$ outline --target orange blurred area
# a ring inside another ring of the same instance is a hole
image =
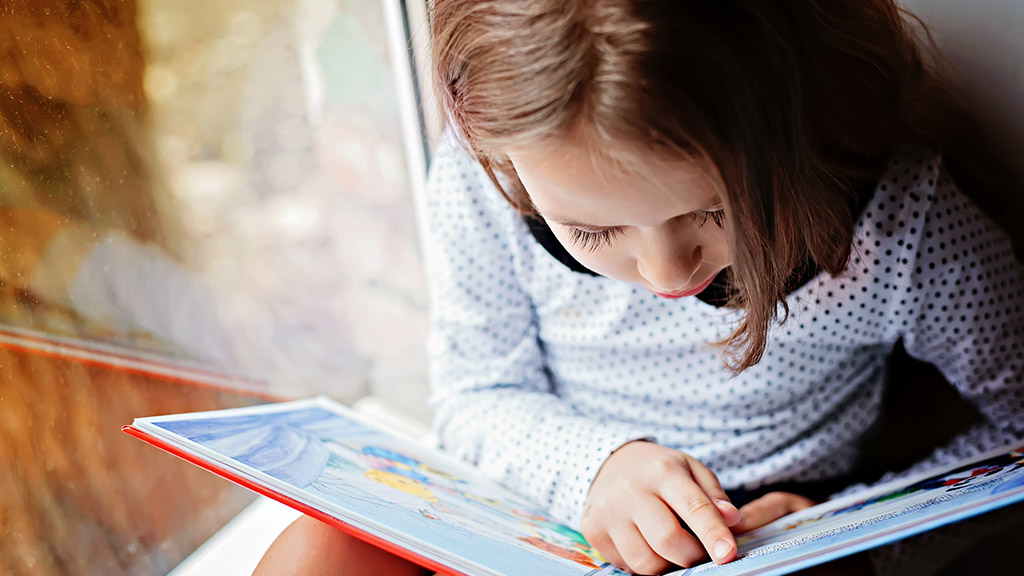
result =
[[[138,416],[251,405],[256,401],[248,396],[43,354],[0,348],[0,454],[6,465],[0,472],[0,573],[48,575],[85,574],[165,574],[253,499],[249,492],[121,433],[120,427]]]
[[[138,351],[164,356],[172,372],[176,358],[201,359],[202,344],[187,352],[170,329],[161,334],[122,319],[137,320],[139,311],[165,309],[170,320],[191,313],[177,298],[183,281],[193,275],[181,253],[181,223],[157,161],[149,103],[144,90],[146,54],[136,0],[17,0],[0,5],[0,321],[5,336],[9,330],[30,331],[29,350],[7,341],[0,348],[0,574],[64,575],[81,574],[166,574],[254,498],[249,492],[121,433],[121,427],[139,416],[250,405],[256,398],[178,377],[161,376],[124,366],[63,354],[60,342],[99,343],[128,360]],[[166,295],[144,300],[128,265],[119,282],[113,282],[116,257],[95,266],[92,277],[109,280],[96,294],[124,285],[124,294],[109,302],[122,318],[98,317],[95,299],[87,303],[71,291],[87,269],[86,259],[109,237],[160,265],[152,286],[171,286]],[[53,336],[57,349],[46,342]]]

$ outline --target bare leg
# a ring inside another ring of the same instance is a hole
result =
[[[360,576],[365,575],[428,576],[431,572],[397,556],[362,541],[318,520],[304,515],[290,525],[273,543],[254,572],[254,576]]]

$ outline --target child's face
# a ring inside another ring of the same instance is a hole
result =
[[[507,152],[535,207],[570,254],[586,267],[602,275],[640,285],[660,296],[674,298],[698,294],[732,261],[723,209],[723,184],[714,174],[691,159],[669,162],[648,157],[639,159],[638,170],[617,170],[591,152],[587,142],[576,138],[544,146]]]

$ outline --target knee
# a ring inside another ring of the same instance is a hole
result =
[[[335,576],[340,574],[356,576],[364,574],[392,574],[404,576],[420,576],[426,573],[422,568],[304,514],[285,530],[272,545],[255,571],[254,576],[284,575],[305,576]]]

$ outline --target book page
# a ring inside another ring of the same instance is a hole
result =
[[[554,521],[536,505],[478,474],[474,469],[415,443],[373,428],[345,408],[323,399],[200,414],[136,419],[136,427],[286,495],[327,513],[357,528],[468,574],[543,574],[553,576],[583,576],[596,571],[606,564],[579,533]]]
[[[687,576],[695,574],[731,575],[756,574],[784,574],[894,541],[1024,499],[1024,446],[991,454],[979,461],[930,476],[889,484],[803,510],[737,538],[741,553],[735,562],[720,566],[709,564],[674,572],[672,576]]]

